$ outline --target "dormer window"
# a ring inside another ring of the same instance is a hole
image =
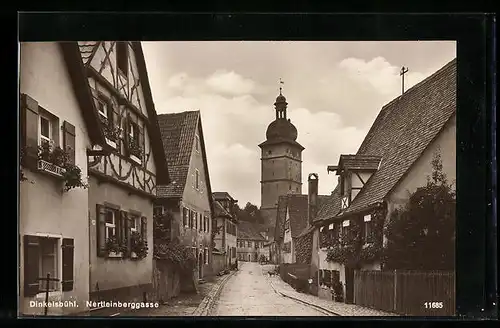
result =
[[[118,71],[122,74],[126,76],[128,75],[128,47],[127,42],[117,42],[116,47],[116,58]]]

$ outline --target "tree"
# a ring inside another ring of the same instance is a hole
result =
[[[456,201],[455,192],[442,170],[443,167],[439,150],[434,155],[432,161],[432,174],[428,178],[426,185],[417,189],[410,197],[406,206],[393,212],[385,229],[385,234],[387,238],[387,244],[384,250],[384,257],[385,267],[389,269],[428,270],[453,270],[455,263],[455,223]]]
[[[239,220],[245,221],[253,223],[263,224],[265,223],[265,219],[260,210],[257,206],[249,202],[247,202],[247,203],[243,209],[241,209],[238,205],[236,208],[236,215]]]

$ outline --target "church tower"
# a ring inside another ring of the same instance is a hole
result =
[[[266,133],[266,141],[260,144],[261,152],[261,211],[266,216],[267,222],[274,227],[276,220],[277,201],[280,195],[285,195],[289,193],[302,194],[302,163],[301,156],[304,149],[296,140],[298,135],[296,128],[287,117],[287,104],[286,99],[282,94],[282,88],[274,104],[276,113],[276,119],[269,124]]]

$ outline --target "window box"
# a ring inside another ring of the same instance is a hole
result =
[[[45,172],[53,176],[57,177],[62,178],[65,172],[66,172],[65,168],[59,166],[44,160],[39,159],[41,160],[38,160],[38,170],[41,171]]]
[[[121,258],[123,257],[123,253],[121,252],[110,251],[109,253],[108,251],[108,258]]]

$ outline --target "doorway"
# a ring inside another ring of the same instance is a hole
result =
[[[353,304],[354,292],[354,269],[351,267],[347,267],[346,265],[345,270],[345,280],[346,286],[345,303],[349,304]]]

